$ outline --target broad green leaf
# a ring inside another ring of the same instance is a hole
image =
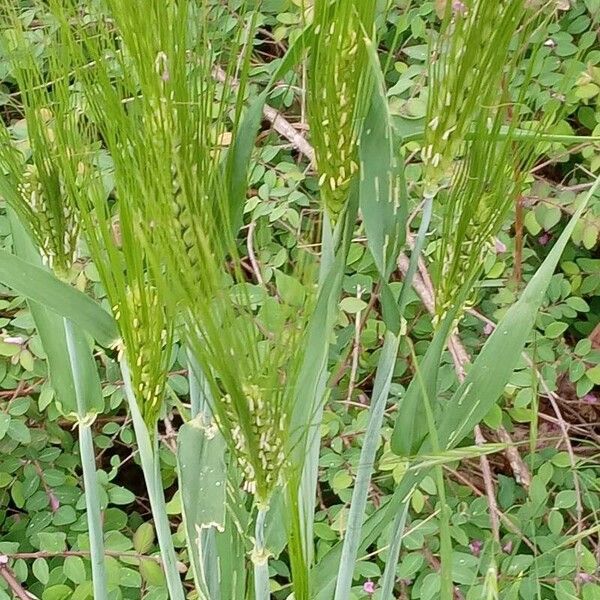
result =
[[[186,507],[182,507],[186,529],[186,537],[188,545],[196,542],[190,553],[197,591],[201,598],[213,599],[242,597],[245,583],[246,549],[239,532],[246,529],[249,517],[242,503],[237,499],[223,498],[223,502],[227,501],[231,511],[224,513],[223,531],[218,533],[215,527],[204,527],[199,531],[188,531],[185,513]],[[211,394],[205,375],[192,353],[188,348],[189,382],[192,420],[210,424],[212,417],[212,412],[210,408]],[[229,480],[227,470],[220,470],[222,474],[221,481],[225,484]],[[232,513],[236,513],[237,523],[233,522]],[[216,480],[216,474],[212,473],[211,477]],[[224,444],[221,434],[217,433]],[[221,514],[217,505],[216,510]],[[225,453],[225,446],[221,450]],[[221,464],[222,469],[227,468]]]
[[[86,579],[86,573],[84,563],[82,558],[77,556],[69,556],[65,558],[63,566],[63,572],[65,576],[75,584],[82,584]]]
[[[597,179],[566,226],[558,240],[538,270],[529,282],[520,299],[509,309],[485,344],[469,371],[466,378],[449,401],[439,426],[439,438],[441,447],[451,448],[457,445],[486,415],[501,395],[513,371],[520,359],[521,353],[533,328],[538,311],[544,299],[556,267],[577,223],[586,207],[600,186],[600,179]]]
[[[0,249],[0,280],[3,284],[29,299],[60,315],[69,319],[92,335],[102,346],[109,347],[119,339],[115,321],[102,307],[89,297],[58,279],[48,271],[10,253],[5,250]]]
[[[285,548],[287,540],[287,531],[280,525],[285,522],[288,516],[286,513],[285,495],[281,489],[276,489],[270,501],[269,511],[268,511],[265,524],[265,544],[268,549],[270,554],[274,557],[278,557]]]
[[[262,118],[264,106],[268,96],[268,90],[265,90],[251,102],[239,127],[232,146],[227,155],[227,178],[229,193],[229,213],[230,225],[233,232],[237,233],[243,222],[243,214],[246,197],[248,168],[256,137]]]
[[[256,138],[261,122],[266,101],[271,90],[290,70],[294,68],[301,58],[307,45],[314,35],[312,26],[308,26],[289,48],[277,69],[273,74],[266,88],[255,98],[250,103],[236,133],[232,146],[227,155],[226,168],[226,179],[229,191],[229,215],[232,231],[236,233],[242,224],[243,212],[246,198],[248,169]]]
[[[11,420],[11,416],[9,414],[5,413],[0,413],[0,440],[5,436],[9,428]]]
[[[306,295],[306,291],[299,280],[286,274],[279,270],[275,270],[275,279],[278,293],[282,300],[291,306],[302,307],[304,303]]]
[[[425,410],[425,398],[436,399],[438,374],[442,353],[445,347],[448,336],[455,317],[455,311],[447,315],[444,321],[435,334],[419,367],[422,380],[415,376],[411,381],[406,392],[400,401],[391,442],[391,448],[394,453],[403,456],[412,456],[417,452],[428,432]],[[421,383],[424,382],[425,390]]]
[[[395,155],[393,131],[385,91],[385,85],[376,50],[370,40],[364,40],[370,60],[372,84],[371,104],[362,129],[360,141],[360,172],[359,201],[367,238],[367,243],[382,278],[386,282],[395,266],[399,252],[405,240],[405,228],[407,205],[407,195],[403,164]]]
[[[141,524],[135,532],[133,536],[133,546],[135,551],[140,554],[147,554],[151,549],[155,540],[155,535],[153,527],[151,523],[147,522]]]
[[[207,548],[207,538],[214,537],[216,531],[223,532],[225,525],[227,471],[225,463],[226,442],[214,422],[208,422],[204,414],[200,414],[192,420],[181,427],[178,437],[177,452],[180,485],[184,523],[192,567],[198,593],[207,599],[214,598],[218,589],[219,573],[210,573],[214,569],[218,569],[218,561],[212,561],[213,569],[206,569],[210,559],[215,557],[204,556],[204,552]]]
[[[600,365],[597,365],[586,371],[586,374],[589,379],[596,385],[600,385]]]
[[[63,552],[66,548],[66,534],[63,532],[39,532],[38,537],[39,547],[41,551],[52,552]]]
[[[354,297],[350,296],[343,299],[340,303],[340,309],[347,313],[352,314],[358,313],[364,310],[368,306],[366,302],[358,297]]]
[[[218,557],[221,576],[220,585],[220,599],[245,598],[247,572],[247,554],[250,549],[245,543],[249,541],[241,536],[240,531],[244,531],[242,524],[234,520],[232,507],[232,503],[240,501],[236,499],[230,502],[225,525],[225,530],[222,534],[213,531],[216,545],[216,557]]]
[[[28,304],[37,330],[47,357],[50,380],[55,390],[55,396],[59,410],[65,415],[77,413],[77,402],[69,358],[62,317],[46,308],[41,304],[29,299]],[[14,248],[18,256],[41,267],[41,258],[29,236],[13,209],[8,208],[8,212],[10,221]]]
[[[45,589],[42,595],[42,600],[68,600],[73,596],[73,590],[69,586],[62,584],[57,584],[49,587]]]
[[[206,423],[204,415],[200,415],[181,427],[178,437],[178,465],[180,476],[183,512],[186,519],[193,527],[206,528],[213,527],[219,531],[223,531],[225,516],[225,479],[226,475],[225,456],[225,442],[215,423]]]
[[[68,354],[62,359],[69,361],[73,379],[77,404],[75,411],[66,414],[71,417],[83,421],[93,417],[104,410],[104,401],[101,384],[96,363],[93,356],[93,350],[84,332],[70,320],[65,318],[63,322]],[[59,395],[61,390],[54,385],[56,390]]]
[[[39,558],[34,560],[32,567],[32,570],[35,576],[43,585],[47,585],[49,580],[49,568],[46,559],[42,558]]]

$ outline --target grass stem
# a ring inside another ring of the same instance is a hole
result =
[[[355,563],[359,547],[369,488],[376,455],[380,440],[380,432],[399,345],[400,337],[387,331],[376,373],[371,403],[369,419],[361,453],[348,519],[348,524],[344,541],[336,585],[335,600],[347,600],[350,594]],[[416,271],[419,256],[431,221],[433,197],[427,196],[424,203],[422,218],[414,248],[411,257],[409,267],[399,299],[400,317],[404,309],[408,295],[406,291],[411,285],[413,276]]]
[[[163,564],[168,589],[171,600],[185,600],[185,595],[177,566],[176,555],[173,544],[160,473],[160,468],[158,456],[158,438],[156,433],[151,437],[149,430],[140,412],[132,385],[130,373],[126,360],[122,358],[120,364],[124,384],[125,394],[131,414],[143,472],[147,488]]]
[[[410,504],[408,498],[398,510],[392,526],[389,550],[381,586],[381,600],[393,600],[393,594],[396,577],[396,569],[402,544],[403,536]]]
[[[86,411],[85,386],[82,379],[85,375],[79,364],[78,352],[75,340],[75,326],[70,320],[65,318],[64,325],[77,403],[79,421],[78,425],[79,445],[84,483],[84,492],[90,549],[94,598],[98,600],[108,600],[107,578],[105,564],[104,540],[100,498],[98,492],[98,485],[96,469],[96,463],[90,417]]]
[[[188,548],[195,572],[196,586],[199,597],[204,600],[217,600],[221,597],[220,580],[221,576],[219,554],[214,527],[200,529],[197,540],[199,556],[200,561],[195,561],[193,548]],[[194,418],[201,414],[208,420],[212,419],[212,413],[209,402],[210,391],[201,367],[190,348],[187,351],[189,388],[190,392],[191,417]],[[188,540],[188,544],[193,544],[194,540]]]
[[[108,599],[107,580],[106,575],[102,520],[100,500],[98,493],[98,487],[95,457],[91,426],[82,422],[78,427],[80,453],[84,483],[86,510],[86,515],[88,526],[94,597],[99,600]]]
[[[265,544],[265,524],[268,508],[260,508],[257,515],[255,527],[255,542],[252,559],[254,566],[254,578],[255,600],[269,600],[270,596],[269,576],[268,565],[268,555]]]

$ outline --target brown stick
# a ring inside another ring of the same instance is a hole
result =
[[[4,579],[8,586],[17,598],[21,600],[32,600],[33,597],[23,588],[16,578],[12,570],[8,564],[8,557],[5,555],[0,555],[0,576]]]
[[[248,228],[247,241],[248,256],[251,264],[252,269],[254,273],[258,284],[264,287],[264,280],[262,276],[260,266],[257,260],[254,250],[254,233],[256,226],[256,221],[252,220]]]
[[[524,488],[529,489],[531,482],[531,476],[529,471],[519,452],[507,430],[502,425],[495,431],[501,441],[506,444],[505,453],[515,476],[516,481],[521,484]]]
[[[266,120],[270,122],[274,130],[290,142],[293,148],[303,155],[308,158],[311,163],[314,164],[315,156],[314,150],[310,144],[281,113],[272,107],[265,105],[263,109],[263,114]],[[234,88],[240,83],[229,75],[220,67],[214,67],[213,75],[216,80],[222,83],[226,82]]]

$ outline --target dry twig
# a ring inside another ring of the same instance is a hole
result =
[[[22,600],[31,600],[35,597],[31,595],[24,589],[16,578],[12,570],[8,564],[9,560],[9,557],[5,555],[0,555],[0,575],[5,581],[9,588],[13,593],[15,598]]]

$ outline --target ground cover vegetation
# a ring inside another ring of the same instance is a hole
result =
[[[0,0],[0,599],[348,600],[353,599],[600,599],[600,469],[598,465],[600,384],[600,107],[599,0],[162,0]]]

